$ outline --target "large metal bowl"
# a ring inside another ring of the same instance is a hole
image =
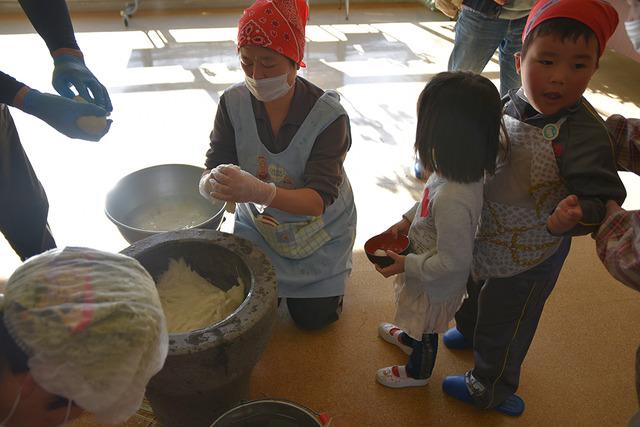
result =
[[[199,193],[198,184],[204,169],[192,165],[178,164],[165,164],[150,167],[136,171],[122,178],[107,195],[105,207],[105,214],[117,227],[127,242],[132,243],[155,234],[181,229],[197,228],[218,229],[224,214],[225,201],[218,201],[213,203],[203,198]],[[154,211],[157,218],[161,218],[160,205],[164,208],[175,208],[171,219],[157,226],[151,227],[139,220],[140,216]],[[184,218],[180,216],[183,211],[185,213]]]

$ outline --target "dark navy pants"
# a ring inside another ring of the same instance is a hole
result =
[[[0,231],[21,259],[25,259],[55,247],[55,242],[47,224],[48,208],[48,201],[44,189],[38,179],[22,146],[8,107],[0,103]]]
[[[556,252],[542,263],[518,275],[506,278],[488,279],[478,283],[470,280],[467,285],[469,296],[456,314],[456,327],[466,337],[473,340],[474,368],[470,373],[472,394],[477,405],[482,408],[492,408],[498,405],[518,389],[521,366],[534,336],[546,301],[554,287],[570,247],[570,238],[565,238]]]

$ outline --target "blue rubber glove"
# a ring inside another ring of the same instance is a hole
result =
[[[96,105],[84,102],[80,102],[60,96],[46,93],[42,93],[30,88],[24,97],[21,109],[25,112],[41,119],[61,133],[71,138],[81,139],[95,141],[99,141],[109,130],[112,120],[106,120],[106,127],[100,132],[95,134],[86,132],[79,127],[77,122],[79,118],[89,116],[105,117],[108,113],[104,109]]]
[[[54,57],[54,63],[55,67],[53,73],[52,84],[56,91],[65,98],[73,98],[76,94],[70,89],[73,85],[80,96],[90,103],[96,104],[108,112],[113,110],[111,102],[108,93],[106,89],[86,66],[83,59],[80,57],[69,54],[65,54]]]

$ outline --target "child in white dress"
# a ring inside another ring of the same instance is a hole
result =
[[[375,267],[385,277],[395,275],[396,313],[394,324],[382,323],[379,327],[379,335],[387,341],[398,346],[410,356],[406,366],[391,366],[378,370],[376,380],[383,385],[395,388],[426,385],[429,380],[435,363],[438,344],[438,333],[445,332],[466,295],[466,285],[472,262],[474,238],[482,208],[484,176],[495,171],[501,136],[501,100],[496,88],[486,77],[466,72],[445,72],[437,75],[426,85],[419,98],[415,148],[425,170],[431,174],[426,184],[422,198],[400,220],[386,231],[395,234],[408,234],[411,244],[411,253],[404,257],[388,250],[387,255],[394,259],[394,263],[386,268]]]

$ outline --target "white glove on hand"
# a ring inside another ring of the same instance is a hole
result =
[[[276,194],[276,186],[272,183],[267,183],[262,181],[235,165],[220,165],[212,170],[210,184],[212,189],[211,196],[217,199],[241,203],[251,202],[265,206],[269,206],[272,202]]]
[[[215,198],[211,196],[212,186],[211,180],[213,182],[212,171],[210,173],[202,176],[199,182],[199,193],[206,199],[212,202],[215,202]]]

